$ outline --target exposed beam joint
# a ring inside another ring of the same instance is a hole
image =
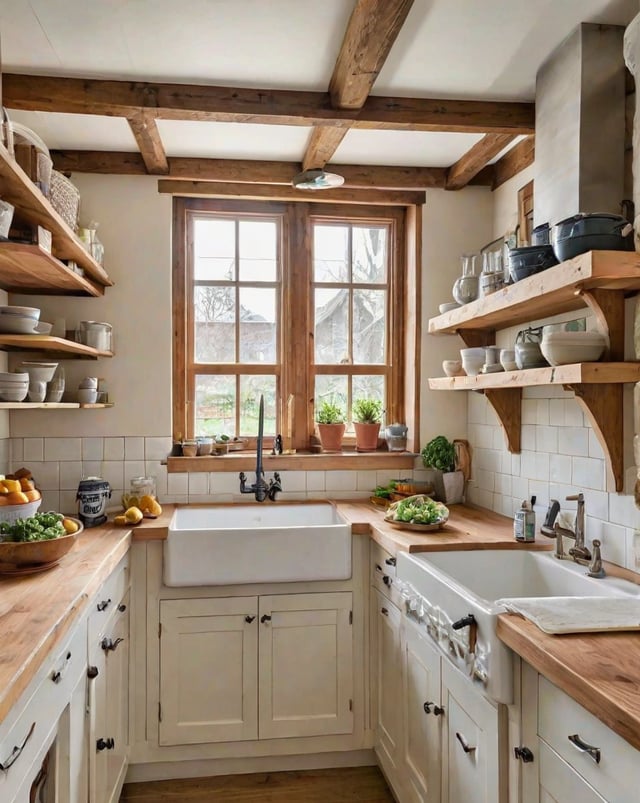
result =
[[[9,74],[3,74],[3,104],[10,109],[130,117],[133,113],[145,110],[158,119],[195,120],[307,126],[320,124],[350,126],[360,129],[525,134],[534,133],[535,104],[497,101],[478,101],[369,96],[361,110],[333,110],[328,93],[155,83]]]
[[[446,185],[447,190],[458,190],[464,187],[501,151],[514,139],[514,135],[502,134],[487,134],[468,151],[453,165],[449,168]]]
[[[168,157],[170,178],[200,181],[289,185],[293,177],[300,169],[299,163],[255,160],[205,159],[181,157]],[[345,179],[345,187],[379,189],[411,189],[444,188],[448,169],[439,167],[379,166],[328,164],[327,169],[340,173]],[[51,155],[56,169],[65,172],[137,175],[143,175],[147,172],[141,155],[137,153],[94,151],[52,151]],[[485,179],[485,185],[492,185],[493,173]]]
[[[168,173],[168,162],[155,118],[146,112],[140,112],[129,116],[128,121],[141,153],[147,172],[151,174],[160,174],[164,175]]]
[[[340,187],[334,190],[324,190],[320,192],[310,192],[296,189],[290,186],[247,184],[225,184],[221,183],[160,179],[158,183],[158,192],[163,193],[191,197],[230,197],[244,199],[252,199],[323,203],[336,202],[358,204],[373,204],[403,206],[408,206],[424,204],[426,199],[425,192],[409,191],[367,190]]]
[[[357,0],[349,21],[329,86],[331,101],[333,108],[358,110],[363,106],[415,0]]]

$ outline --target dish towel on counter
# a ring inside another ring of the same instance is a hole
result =
[[[606,631],[640,630],[640,598],[629,597],[548,597],[546,598],[508,598],[497,600],[496,604],[502,605],[507,612],[518,614],[534,623],[543,631],[550,634],[559,634]]]

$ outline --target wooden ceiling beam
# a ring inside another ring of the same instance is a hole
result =
[[[457,100],[369,96],[360,111],[332,109],[328,93],[125,81],[9,74],[3,73],[3,104],[10,109],[130,117],[133,113],[145,110],[153,117],[165,119],[214,121],[307,126],[321,124],[350,126],[361,129],[527,134],[534,132],[535,110],[533,103]]]
[[[487,134],[468,151],[453,165],[449,169],[445,188],[449,190],[459,190],[466,186],[470,181],[474,177],[514,139],[514,135],[502,134]]]
[[[140,112],[129,117],[128,121],[135,138],[148,173],[164,175],[168,173],[168,165],[167,158],[155,118],[144,112]]]
[[[382,67],[402,27],[415,0],[357,0],[350,18],[329,86],[331,101],[333,108],[358,110],[363,106]]]
[[[492,185],[492,189],[496,189],[510,179],[534,163],[535,155],[535,136],[529,136],[524,139],[507,152],[502,158],[495,163],[494,168],[494,176]]]
[[[183,157],[168,157],[169,177],[186,180],[289,185],[294,175],[300,171],[300,165],[294,162],[220,159],[207,159]],[[345,177],[345,186],[354,188],[411,189],[444,188],[448,169],[439,167],[380,166],[329,164],[328,169]],[[65,172],[75,172],[109,174],[146,175],[147,171],[141,155],[136,153],[94,151],[52,150],[51,155],[56,169]],[[493,173],[484,180],[485,185],[492,185]]]
[[[341,187],[334,190],[310,191],[300,190],[291,186],[265,185],[260,184],[203,182],[166,179],[159,179],[157,190],[161,193],[191,197],[230,197],[242,199],[261,199],[302,202],[336,202],[358,204],[371,204],[405,206],[425,204],[426,193],[417,191],[379,190],[349,188]]]
[[[321,125],[313,127],[305,152],[302,164],[303,170],[318,168],[324,168],[331,158],[344,138],[349,129],[346,127]]]

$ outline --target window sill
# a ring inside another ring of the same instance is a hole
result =
[[[301,471],[324,470],[373,470],[390,468],[397,469],[413,469],[415,460],[418,455],[410,452],[345,452],[339,453],[314,453],[300,452],[290,455],[277,455],[265,454],[263,458],[264,471],[296,470]],[[214,456],[178,457],[167,457],[167,473],[226,472],[251,471],[255,469],[256,453],[247,451]]]

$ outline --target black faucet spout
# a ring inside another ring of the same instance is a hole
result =
[[[272,501],[274,501],[278,492],[282,490],[279,474],[276,472],[273,479],[267,483],[264,476],[262,452],[263,446],[264,412],[264,398],[261,394],[259,408],[258,433],[256,447],[256,479],[254,483],[247,487],[246,482],[247,478],[244,472],[240,472],[240,494],[253,494],[257,502],[263,502],[268,498]]]

